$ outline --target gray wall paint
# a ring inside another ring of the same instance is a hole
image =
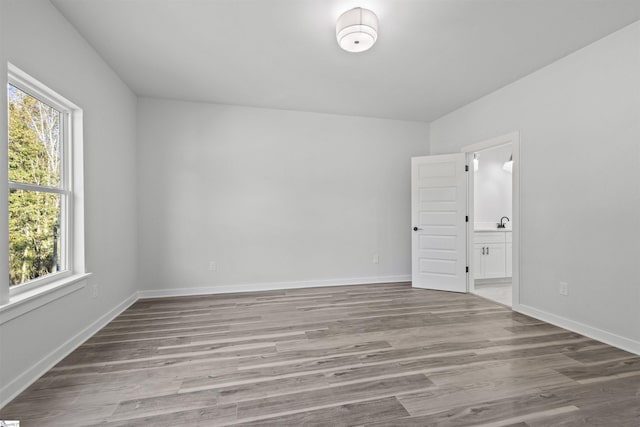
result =
[[[74,336],[129,297],[135,290],[137,248],[136,243],[135,165],[136,157],[135,130],[136,98],[132,93],[86,42],[48,1],[2,0],[7,18],[5,32],[13,35],[0,60],[3,64],[9,61],[81,107],[84,112],[85,226],[86,268],[93,274],[88,283],[100,285],[98,298],[91,298],[88,288],[69,295],[22,316],[0,325],[0,385],[5,386]],[[7,194],[6,179],[0,180],[0,193]],[[2,132],[2,146],[7,147],[6,132]],[[6,112],[6,96],[2,96],[2,110]],[[2,87],[6,87],[4,71]]]
[[[637,265],[640,258],[640,114],[640,21],[442,118],[431,124],[431,145],[433,154],[457,151],[463,146],[517,130],[521,132],[521,303],[631,340],[640,341],[640,282]],[[558,284],[560,280],[569,282],[569,297],[559,297]]]
[[[410,274],[410,157],[428,153],[429,126],[424,123],[206,104],[143,99],[138,103],[140,280],[144,289],[200,288],[233,285],[382,277]],[[217,262],[217,272],[207,271],[211,259]],[[380,255],[380,264],[372,264],[374,254]]]

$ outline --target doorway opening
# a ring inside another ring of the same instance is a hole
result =
[[[468,192],[467,209],[469,213],[469,221],[467,227],[467,258],[470,269],[467,279],[467,288],[469,292],[510,307],[517,306],[519,301],[518,272],[519,210],[518,182],[519,138],[518,133],[514,133],[462,148],[467,157],[467,164],[472,165],[468,178]]]
[[[499,301],[517,310],[519,306],[519,147],[519,133],[516,132],[462,148],[461,153],[413,157],[411,165],[412,287],[435,290],[478,293],[475,286],[511,284],[511,300],[506,292]],[[475,218],[475,191],[474,153],[480,170],[483,166],[481,158],[484,152],[488,153],[505,145],[512,149],[509,157],[501,158],[498,165],[500,174],[511,180],[511,215],[506,207],[497,214]],[[488,233],[481,240],[475,241],[476,232]],[[490,283],[482,283],[483,279],[492,279]],[[488,286],[478,292],[487,291]],[[511,169],[510,175],[506,169]]]
[[[474,293],[483,297],[508,306],[512,305],[512,194],[512,143],[474,152],[474,188],[474,203],[473,242],[472,255],[474,266]]]

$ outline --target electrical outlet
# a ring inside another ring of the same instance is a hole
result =
[[[217,271],[217,265],[215,261],[209,261],[208,266],[208,270],[211,271]]]
[[[97,298],[99,289],[99,285],[97,284],[93,284],[91,287],[91,297],[93,298]]]
[[[380,263],[380,259],[379,255],[375,254],[373,257],[373,264],[378,264]]]
[[[559,294],[563,296],[568,296],[569,294],[568,282],[559,282]]]

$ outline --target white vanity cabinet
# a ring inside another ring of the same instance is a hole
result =
[[[511,276],[511,231],[474,231],[474,270],[476,279],[502,278]]]

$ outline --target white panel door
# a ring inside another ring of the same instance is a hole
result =
[[[419,157],[412,158],[412,281],[413,287],[460,292],[466,292],[466,217],[467,184],[465,168],[465,153]]]

